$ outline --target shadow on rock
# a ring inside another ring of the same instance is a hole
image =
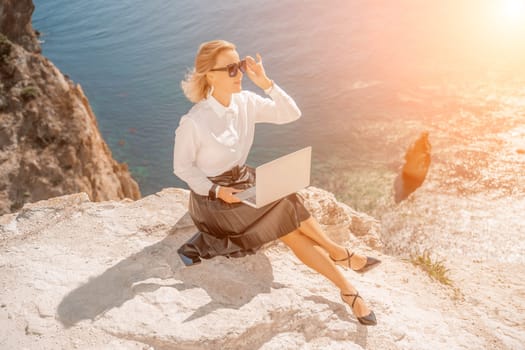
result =
[[[368,326],[361,325],[355,319],[355,317],[350,316],[347,309],[346,304],[339,302],[334,302],[328,299],[321,296],[308,296],[303,299],[310,300],[319,304],[326,304],[332,310],[334,310],[335,317],[339,318],[341,320],[346,322],[350,322],[354,323],[356,327],[356,331],[354,335],[349,340],[353,341],[364,349],[368,348],[367,347],[368,331]],[[340,335],[341,339],[348,338],[348,329],[342,329]],[[333,334],[336,334],[337,331],[332,330]]]
[[[83,320],[89,319],[94,320],[108,311],[134,298],[137,294],[152,292],[162,287],[171,287],[181,291],[194,288],[200,288],[206,291],[211,301],[197,309],[186,321],[201,317],[219,308],[239,308],[260,293],[269,293],[272,288],[280,288],[273,281],[272,267],[267,257],[262,253],[246,256],[241,259],[233,258],[217,257],[194,266],[185,267],[176,252],[178,248],[194,234],[196,229],[194,226],[183,225],[179,223],[189,220],[187,212],[168,233],[164,239],[126,258],[110,268],[100,275],[90,279],[84,284],[67,294],[57,308],[57,318],[67,328],[71,327]],[[172,284],[152,283],[146,280],[154,278],[171,281],[176,280],[181,282]]]

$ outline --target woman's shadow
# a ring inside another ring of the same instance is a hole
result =
[[[98,276],[91,278],[82,285],[68,293],[62,300],[57,309],[58,319],[67,329],[85,319],[94,320],[108,311],[132,299],[138,294],[152,292],[163,287],[170,287],[182,291],[188,289],[203,288],[211,299],[208,303],[200,307],[183,322],[189,321],[203,316],[220,308],[229,308],[238,309],[260,293],[270,293],[271,288],[282,288],[282,285],[273,282],[272,267],[267,257],[261,253],[246,256],[241,259],[218,257],[194,266],[185,267],[177,253],[177,249],[195,233],[195,228],[187,212],[172,228],[164,239],[124,259]],[[148,282],[147,279],[160,279],[161,281]]]

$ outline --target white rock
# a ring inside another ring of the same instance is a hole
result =
[[[187,215],[187,190],[167,189],[137,201],[72,203],[67,196],[54,198],[47,207],[45,201],[39,202],[38,214],[47,212],[55,215],[35,215],[36,209],[27,208],[16,217],[23,240],[13,237],[0,246],[0,290],[4,291],[0,298],[14,317],[4,319],[6,329],[16,330],[21,320],[25,320],[28,329],[10,333],[16,347],[60,349],[71,348],[74,338],[78,349],[142,349],[146,348],[239,349],[432,349],[440,348],[477,349],[492,345],[515,344],[523,339],[519,331],[522,323],[509,324],[509,313],[490,316],[503,322],[499,331],[491,324],[471,323],[483,316],[472,313],[481,306],[499,302],[497,298],[490,302],[480,297],[478,289],[464,290],[477,305],[453,301],[452,290],[432,281],[425,273],[402,260],[382,254],[364,243],[378,238],[381,228],[378,221],[337,202],[332,195],[320,189],[305,189],[308,206],[327,233],[351,248],[381,258],[383,265],[363,275],[341,270],[375,311],[379,326],[367,328],[358,324],[349,307],[341,302],[337,288],[325,278],[303,265],[283,243],[276,241],[250,256],[238,259],[218,257],[193,267],[184,267],[176,253],[177,248],[194,233],[195,229]],[[500,309],[518,310],[522,291],[517,281],[509,286],[515,289],[515,304],[501,305]],[[157,215],[162,209],[172,215]],[[33,219],[41,229],[36,231]],[[358,235],[352,235],[352,226]]]

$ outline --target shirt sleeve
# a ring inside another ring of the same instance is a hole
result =
[[[254,93],[252,96],[255,100],[255,123],[265,122],[277,124],[285,124],[296,120],[300,118],[301,112],[292,98],[283,91],[277,84],[273,83],[273,87],[269,93],[270,98],[266,98]]]
[[[198,194],[207,196],[209,191],[213,184],[207,177],[195,164],[196,155],[199,147],[199,142],[196,128],[193,121],[188,118],[183,116],[180,121],[178,127],[175,132],[175,136],[173,160],[173,168],[174,174],[187,183],[192,190]]]

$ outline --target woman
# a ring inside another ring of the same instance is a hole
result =
[[[336,264],[362,273],[381,262],[376,259],[352,253],[328,238],[304,206],[302,198],[295,193],[257,209],[240,202],[234,194],[255,184],[254,168],[244,165],[253,141],[255,124],[261,122],[284,124],[298,119],[302,114],[293,100],[275,83],[267,77],[259,53],[256,60],[248,55],[241,61],[234,44],[221,40],[216,40],[201,44],[195,60],[195,67],[181,84],[185,94],[195,105],[181,119],[175,134],[174,157],[174,173],[188,184],[190,191],[188,210],[199,232],[178,249],[178,253],[187,266],[215,256],[239,257],[253,253],[265,243],[278,238],[291,248],[297,257],[308,266],[324,275],[340,288],[343,301],[349,304],[361,324],[376,325],[376,319],[352,285],[346,280]],[[264,98],[250,91],[243,91],[241,83],[244,73],[271,98]]]

